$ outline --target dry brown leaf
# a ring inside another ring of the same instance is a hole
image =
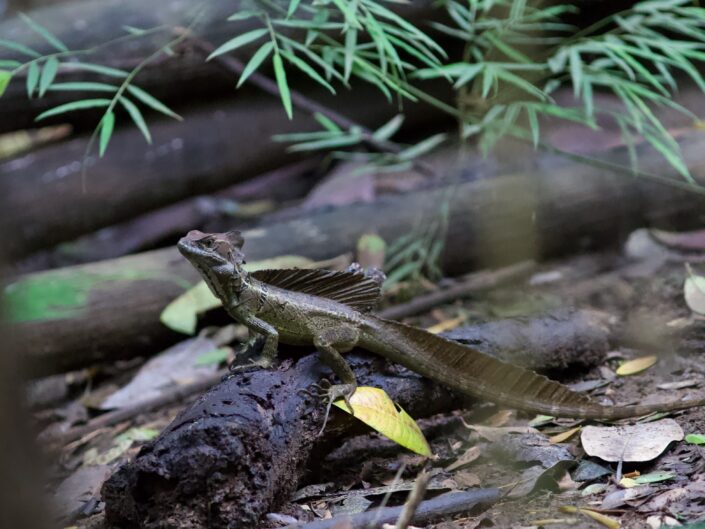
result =
[[[684,437],[684,432],[677,422],[672,419],[664,419],[657,421],[632,425],[603,427],[589,426],[584,427],[581,433],[581,440],[583,447],[588,455],[601,458],[606,461],[617,462],[621,460],[625,462],[640,462],[653,460],[661,454],[672,441],[681,441]]]
[[[471,463],[477,459],[481,454],[481,449],[477,446],[472,446],[462,455],[455,461],[447,466],[446,469],[448,471],[452,471],[460,468]]]
[[[624,363],[616,370],[616,374],[620,376],[627,376],[640,373],[657,363],[658,359],[657,355],[649,355],[631,360]]]

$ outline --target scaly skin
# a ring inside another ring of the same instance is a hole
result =
[[[530,371],[502,362],[473,349],[431,334],[419,329],[360,312],[349,306],[323,297],[284,289],[256,280],[243,269],[244,255],[241,250],[243,241],[239,233],[209,234],[193,231],[178,242],[178,249],[198,270],[231,317],[248,327],[252,334],[265,336],[262,355],[257,364],[267,368],[276,356],[279,341],[293,345],[313,345],[343,383],[328,388],[329,405],[334,398],[342,397],[347,401],[356,388],[356,377],[342,355],[358,345],[460,392],[518,409],[555,416],[596,419],[618,419],[705,405],[705,398],[648,405],[624,406],[602,406],[554,381]]]

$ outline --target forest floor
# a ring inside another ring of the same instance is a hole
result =
[[[262,522],[262,527],[278,527],[295,520],[303,521],[361,511],[385,503],[392,505],[403,503],[419,471],[426,466],[431,476],[426,497],[453,490],[498,487],[503,498],[486,510],[440,522],[433,527],[495,528],[564,527],[655,528],[705,521],[705,443],[705,409],[694,409],[621,422],[638,428],[634,430],[615,431],[618,437],[602,444],[625,442],[646,447],[628,461],[608,461],[586,453],[587,422],[539,417],[471,401],[465,410],[418,420],[436,456],[428,461],[373,433],[348,439],[321,461],[312,462],[297,494]],[[643,240],[611,253],[585,255],[541,265],[533,274],[523,280],[434,309],[407,322],[425,328],[440,325],[445,331],[475,322],[536,315],[563,308],[598,310],[609,322],[609,347],[589,369],[559,365],[548,374],[601,402],[625,404],[659,402],[701,394],[705,385],[705,320],[691,312],[684,300],[683,287],[689,255]],[[104,480],[119,464],[133,456],[181,411],[193,397],[91,432],[59,448],[51,473],[58,487],[57,500],[68,526],[103,527],[102,505],[97,495]],[[36,412],[37,420],[51,431],[81,423],[94,414],[96,404],[127,383],[143,361],[134,361],[105,368],[89,385],[81,384],[87,373],[74,374],[73,385],[83,388],[81,395]],[[656,355],[656,363],[627,377],[617,374],[623,362]],[[625,446],[611,449],[627,453]]]

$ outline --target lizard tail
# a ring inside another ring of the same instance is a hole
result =
[[[697,406],[705,406],[705,398],[692,400],[630,406],[604,406],[591,401],[587,396],[575,392],[561,384],[535,372],[504,362],[472,348],[413,327],[397,322],[371,316],[371,339],[364,346],[408,368],[465,394],[488,400],[517,409],[559,417],[594,419],[618,419],[646,415],[654,412],[679,410]]]

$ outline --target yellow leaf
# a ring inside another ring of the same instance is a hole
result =
[[[595,511],[587,508],[579,508],[571,506],[561,506],[560,511],[567,513],[579,513],[589,517],[607,527],[610,529],[618,529],[622,526],[619,521]]]
[[[561,443],[566,441],[578,432],[579,432],[582,426],[578,426],[573,428],[555,435],[549,438],[549,442],[553,444]]]
[[[438,334],[452,329],[463,323],[466,319],[466,315],[461,315],[461,316],[454,318],[442,321],[436,324],[431,326],[426,329],[429,333]]]
[[[416,453],[427,457],[432,455],[430,447],[417,424],[403,409],[397,407],[385,392],[379,388],[369,387],[358,387],[350,399],[350,403],[353,409],[355,417],[398,444]],[[334,405],[346,412],[351,413],[343,399],[335,400]]]
[[[639,373],[647,369],[657,363],[658,359],[657,355],[649,355],[625,362],[616,370],[616,374],[622,376],[627,376]]]
[[[632,488],[637,486],[638,484],[633,478],[625,477],[624,477],[619,481],[619,485],[623,487],[624,488]]]

